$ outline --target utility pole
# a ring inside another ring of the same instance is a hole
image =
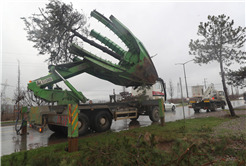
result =
[[[205,80],[208,78],[204,78],[204,79],[205,91],[207,89],[206,84],[207,81]]]
[[[177,83],[177,99],[179,96],[178,95],[180,91],[179,87],[179,83]]]
[[[17,60],[18,62],[18,94],[17,98],[18,104],[18,110],[20,110],[19,105],[20,89],[20,64],[19,60]]]
[[[183,65],[184,75],[186,87],[187,98],[189,98],[188,93],[187,82],[186,78],[185,65],[186,64],[189,62],[193,61],[194,60],[190,60],[184,63],[177,63],[174,65]]]
[[[180,83],[181,93],[182,103],[183,111],[184,123],[185,121],[185,117],[184,104],[183,99],[182,86],[181,78],[179,77]]]

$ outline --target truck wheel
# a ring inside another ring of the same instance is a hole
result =
[[[96,114],[95,112],[91,115],[90,120],[90,129],[91,131],[95,131],[94,119]]]
[[[66,126],[61,126],[63,134],[66,136],[68,136],[68,127]]]
[[[78,132],[79,136],[82,136],[86,134],[88,130],[89,126],[90,122],[89,124],[89,119],[87,115],[83,113],[79,113],[78,122]]]
[[[78,122],[78,135],[81,136],[85,135],[87,133],[89,125],[89,120],[87,116],[88,115],[86,115],[83,113],[79,113]],[[68,134],[68,127],[66,126],[60,126],[62,130],[63,134],[67,136]]]
[[[200,109],[198,108],[195,109],[194,107],[194,109],[195,113],[199,113],[200,111]]]
[[[211,105],[211,112],[215,112],[217,110],[216,105],[217,104],[213,103]]]
[[[175,111],[175,106],[172,106],[172,111]]]
[[[94,123],[93,127],[96,132],[104,132],[110,129],[112,122],[112,118],[108,111],[99,111],[95,116],[93,119],[93,123]]]
[[[133,121],[136,121],[139,117],[139,113],[137,113],[137,117],[135,118],[129,118]]]
[[[225,105],[221,105],[223,106],[220,108],[225,109]]]
[[[158,122],[160,118],[159,113],[159,107],[153,107],[153,108],[149,115],[150,120],[154,122]]]

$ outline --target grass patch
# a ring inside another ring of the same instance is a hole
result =
[[[103,133],[100,135],[79,139],[79,152],[68,153],[66,150],[68,143],[63,143],[26,151],[24,151],[7,155],[1,157],[1,161],[2,165],[10,166],[15,165],[35,165],[39,166],[46,165],[58,165],[62,166],[69,165],[139,165],[202,165],[206,163],[213,163],[215,160],[218,165],[221,163],[225,165],[226,161],[221,160],[226,156],[230,156],[237,157],[236,165],[245,160],[246,150],[242,148],[236,151],[234,147],[229,145],[234,142],[240,142],[241,147],[245,147],[246,141],[244,135],[231,138],[232,137],[212,137],[213,129],[216,126],[222,123],[230,120],[230,118],[223,118],[207,117],[209,118],[195,119],[187,119],[185,124],[183,120],[165,123],[165,127],[162,127],[158,124],[114,133],[110,131]]]
[[[15,121],[4,121],[2,122],[1,120],[1,124],[15,124]],[[20,120],[17,122],[21,122],[21,120]]]

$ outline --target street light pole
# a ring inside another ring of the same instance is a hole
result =
[[[188,94],[187,82],[186,78],[185,65],[183,63],[184,74],[186,87],[187,99],[188,97],[189,99]]]
[[[206,81],[207,83],[206,79],[208,78],[204,78],[205,89],[206,91]]]
[[[188,93],[187,82],[186,78],[185,65],[187,63],[192,61],[194,60],[190,60],[184,63],[177,63],[174,65],[183,65],[184,75],[186,87],[187,98],[189,98]]]

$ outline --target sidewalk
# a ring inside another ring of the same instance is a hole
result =
[[[246,105],[238,107],[235,107],[235,109],[245,109],[246,111]]]

